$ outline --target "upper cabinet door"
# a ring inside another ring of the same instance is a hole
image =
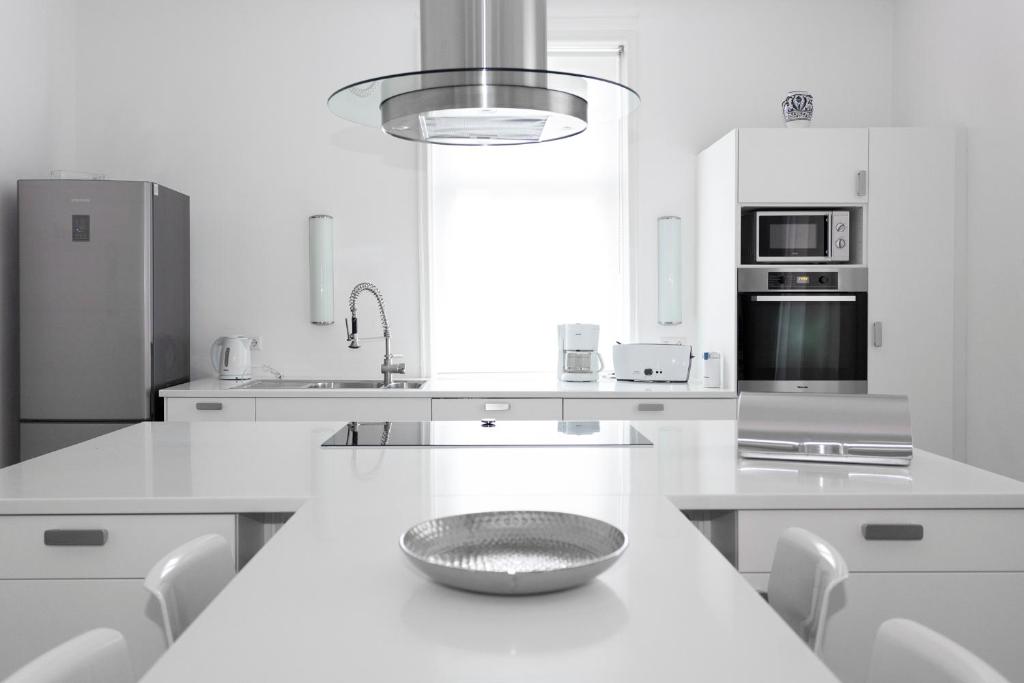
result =
[[[839,205],[862,204],[868,201],[868,166],[869,138],[867,129],[740,129],[739,134],[739,170],[738,201],[742,204],[824,204]]]

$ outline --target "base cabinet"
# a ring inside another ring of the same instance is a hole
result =
[[[878,627],[889,618],[908,618],[923,624],[958,642],[982,658],[1012,681],[1024,681],[1024,658],[1020,657],[1019,607],[1024,601],[1024,572],[853,572],[838,594],[838,608],[829,619],[824,646],[823,660],[844,683],[862,683],[866,681],[872,647]],[[744,573],[745,578],[758,590],[766,590],[769,575],[765,573]]]
[[[731,399],[564,399],[564,420],[623,420],[736,419],[736,401]]]
[[[823,659],[844,683],[863,683],[866,679],[874,637],[882,621],[898,617],[913,619],[955,640],[990,663],[1011,681],[1024,681],[1024,659],[1020,655],[1020,605],[1024,603],[1024,555],[1015,541],[1024,533],[1024,511],[1020,510],[798,510],[740,511],[737,516],[736,551],[740,570],[757,590],[766,590],[774,547],[780,533],[787,527],[804,527],[832,543],[845,558],[851,574],[837,597],[836,609],[827,623]],[[867,541],[862,532],[863,524],[920,525],[924,536],[918,541]]]
[[[22,579],[18,580],[0,580],[0,679],[4,678],[34,658],[70,638],[97,627],[110,627],[119,631],[125,636],[136,675],[144,673],[167,648],[157,606],[143,586],[143,579],[76,579],[44,580]]]
[[[562,420],[563,402],[560,398],[436,398],[431,401],[432,420]]]
[[[317,398],[256,398],[255,421],[361,421],[365,422],[380,421],[422,421],[431,419],[431,403],[429,398],[337,398],[331,397]]]
[[[119,630],[126,639],[136,674],[141,676],[167,648],[157,605],[143,585],[143,579],[153,565],[169,551],[198,536],[215,532],[227,539],[236,553],[236,516],[231,514],[199,515],[36,515],[0,516],[0,548],[18,550],[0,561],[0,680],[60,642],[96,627],[110,627]],[[90,532],[90,542],[71,541],[77,532]],[[97,533],[103,537],[102,544],[94,545]],[[55,532],[65,541],[55,545]]]

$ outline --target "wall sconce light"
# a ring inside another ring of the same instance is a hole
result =
[[[334,270],[333,247],[333,217],[329,215],[314,215],[309,217],[309,267],[310,289],[310,318],[313,325],[334,325]]]
[[[664,216],[658,218],[658,325],[677,325],[682,323],[682,258],[681,249],[682,237],[680,216]]]

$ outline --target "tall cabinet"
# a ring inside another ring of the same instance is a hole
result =
[[[966,444],[964,438],[965,331],[963,303],[964,210],[962,172],[957,136],[952,129],[918,128],[871,128],[870,133],[870,176],[872,192],[868,210],[867,251],[869,270],[869,317],[871,333],[868,360],[869,392],[909,394],[915,444],[930,451],[964,460]]]
[[[755,208],[846,207],[859,216],[859,235],[854,252],[856,263],[868,266],[869,289],[868,392],[891,393],[910,395],[915,445],[940,454],[964,459],[963,426],[965,420],[962,402],[965,358],[961,276],[964,205],[961,155],[957,135],[952,129],[906,128],[790,129],[734,129],[701,153],[698,160],[698,232],[697,243],[699,350],[722,350],[726,386],[736,386],[736,269],[742,267],[740,245],[743,213]]]

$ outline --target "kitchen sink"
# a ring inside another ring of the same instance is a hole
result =
[[[382,381],[376,380],[302,380],[280,379],[262,379],[250,381],[234,388],[241,389],[419,389],[425,384],[425,380],[405,380],[395,381],[385,385]]]

